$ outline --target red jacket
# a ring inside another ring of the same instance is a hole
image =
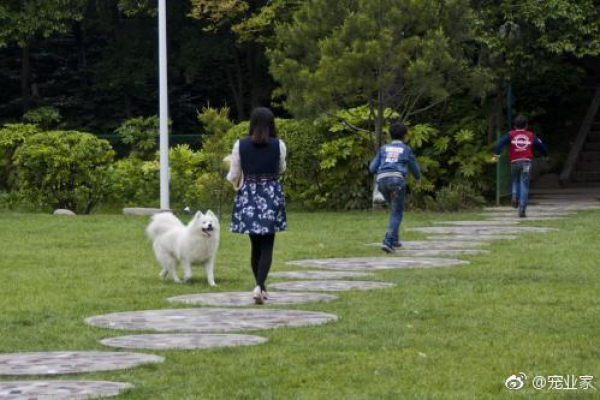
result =
[[[525,160],[531,160],[535,157],[533,151],[534,147],[538,150],[545,156],[547,155],[547,150],[544,144],[536,135],[529,131],[525,130],[513,130],[502,138],[496,145],[494,153],[498,155],[500,154],[504,146],[509,145],[509,156],[510,162],[513,162]]]
[[[534,158],[533,149],[534,135],[532,132],[524,130],[514,130],[509,133],[510,138],[509,157],[511,162],[523,160],[530,160]]]

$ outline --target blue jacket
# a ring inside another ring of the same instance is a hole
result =
[[[384,145],[380,148],[375,157],[370,164],[369,168],[369,172],[378,174],[392,172],[401,172],[405,177],[409,170],[416,179],[420,179],[420,167],[410,147],[399,140],[395,140],[388,144]]]

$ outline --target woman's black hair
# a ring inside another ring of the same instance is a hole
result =
[[[516,129],[523,129],[527,128],[528,122],[527,118],[523,115],[519,115],[514,119],[513,123]]]
[[[253,110],[251,115],[249,129],[249,135],[253,144],[264,144],[268,143],[270,137],[276,137],[275,119],[274,115],[270,109],[263,107],[258,107]]]

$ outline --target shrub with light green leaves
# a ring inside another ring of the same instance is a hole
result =
[[[24,143],[25,139],[40,132],[40,130],[36,125],[24,124],[7,124],[0,129],[0,190],[8,192],[13,192],[16,188],[16,180],[17,176],[14,164],[14,155],[17,149]]]
[[[421,167],[422,173],[422,184],[418,187],[414,187],[414,191],[432,194],[437,190],[452,184],[469,181],[472,187],[480,193],[484,188],[485,183],[480,179],[489,164],[489,152],[482,139],[477,138],[474,132],[466,127],[452,132],[443,132],[428,124],[421,124],[409,128],[409,132],[406,138],[406,142],[413,150]]]
[[[287,203],[295,204],[310,208],[319,208],[319,203],[322,183],[319,152],[321,144],[325,138],[321,131],[321,127],[317,124],[306,120],[282,119],[277,118],[275,123],[278,137],[285,142],[287,151],[287,169],[282,177]],[[249,135],[249,121],[244,121],[232,127],[223,138],[230,152],[235,141]]]
[[[65,208],[79,213],[88,214],[105,198],[110,188],[108,176],[114,156],[114,152],[108,141],[100,139],[91,134],[73,131],[53,131],[38,133],[28,138],[17,150],[14,157],[15,166],[18,171],[18,190],[27,199],[41,208]]]
[[[116,161],[111,169],[109,179],[111,188],[108,199],[111,204],[122,206],[133,206],[158,207],[160,194],[159,167],[158,161],[144,161],[135,157],[128,157]]]
[[[58,109],[54,107],[50,106],[44,106],[38,108],[32,109],[26,112],[23,117],[23,121],[28,124],[32,124],[38,126],[44,130],[57,129],[62,120],[62,118]]]
[[[130,146],[130,155],[137,158],[145,160],[152,160],[158,147],[159,123],[159,118],[155,116],[145,118],[143,117],[134,118],[127,120],[116,129],[115,132],[123,143]]]
[[[154,160],[145,161],[135,157],[128,157],[115,162],[110,175],[110,184],[111,188],[110,201],[118,205],[155,207],[159,206],[160,186],[160,165],[156,154]],[[200,201],[200,196],[196,182],[202,170],[203,157],[200,153],[193,150],[186,144],[173,147],[169,151],[170,183],[170,195],[172,207],[177,208],[187,206],[198,208]]]

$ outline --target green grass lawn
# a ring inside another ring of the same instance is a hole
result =
[[[600,399],[600,211],[589,211],[561,221],[530,222],[538,226],[558,226],[561,231],[542,235],[522,235],[516,241],[497,241],[486,247],[492,254],[468,257],[472,265],[446,269],[378,271],[375,278],[396,283],[395,289],[339,293],[339,301],[301,305],[288,308],[336,313],[340,320],[323,326],[251,332],[270,338],[264,345],[214,350],[154,352],[166,357],[166,362],[123,371],[70,375],[65,378],[114,380],[133,383],[137,388],[119,397],[123,399],[330,399],[579,399]],[[249,240],[246,236],[230,234],[225,220],[216,270],[217,288],[208,288],[202,271],[196,270],[192,284],[178,284],[158,280],[159,269],[144,233],[147,218],[102,215],[70,218],[28,214],[0,213],[0,352],[113,349],[101,346],[97,340],[131,333],[86,326],[85,317],[119,311],[180,307],[166,303],[166,297],[199,292],[253,290],[253,281],[249,265]],[[378,248],[363,245],[381,240],[388,216],[385,212],[289,214],[289,232],[277,236],[273,270],[292,270],[284,262],[308,257],[383,256]],[[505,378],[521,371],[529,375],[594,375],[596,391],[537,391],[531,388],[512,393],[503,386]],[[475,214],[407,213],[402,227],[423,226],[437,220],[478,218]],[[408,232],[402,239],[419,239],[424,236]]]

